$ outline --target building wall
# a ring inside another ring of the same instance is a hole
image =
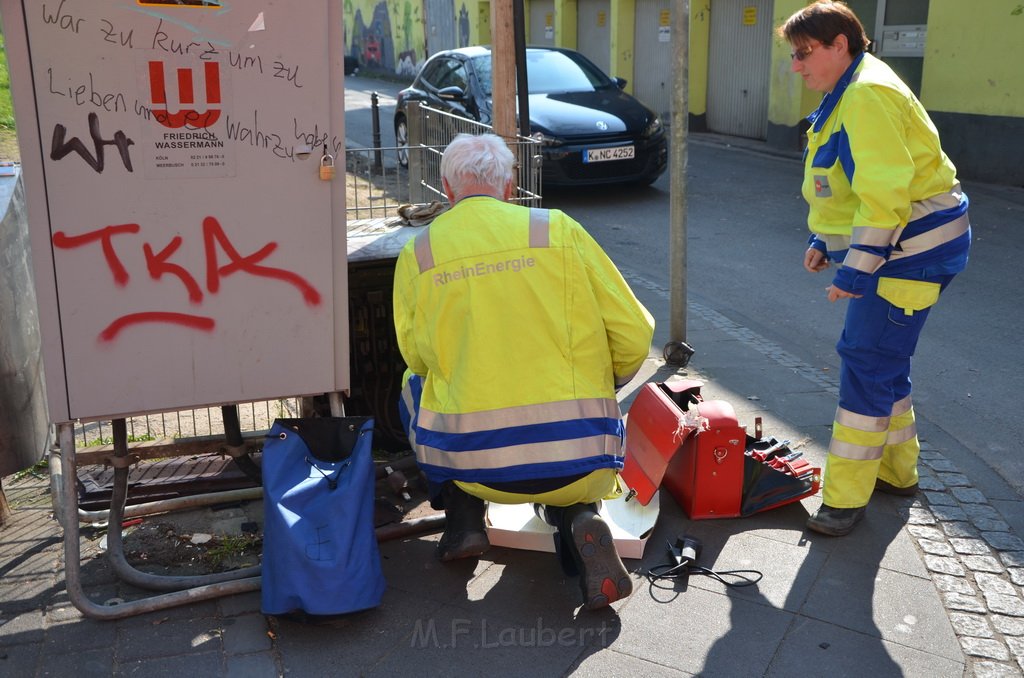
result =
[[[1024,186],[1024,165],[1019,159],[1024,152],[1024,59],[1024,4],[1019,0],[992,0],[968,5],[960,0],[930,0],[927,45],[922,65],[920,98],[940,133],[944,150],[957,166],[961,178]],[[798,76],[789,72],[789,46],[778,39],[773,58],[768,144],[783,149],[799,149],[803,117],[813,111],[821,95],[805,90]],[[806,3],[801,0],[775,0],[776,25]],[[866,18],[867,10],[876,4],[867,0],[849,2],[864,23],[870,37],[874,31],[874,14]]]
[[[981,3],[970,3],[970,21],[964,21],[965,6],[957,0],[930,0],[929,32],[923,71],[921,99],[939,130],[945,151],[957,166],[961,177],[1024,187],[1024,164],[1019,160],[1024,153],[1024,56],[1024,4],[1019,0],[991,0]]]
[[[930,0],[926,54],[922,62],[920,98],[942,135],[944,148],[964,177],[1020,186],[1024,185],[1024,140],[1024,3],[1020,0],[987,0],[968,4],[960,0]],[[361,67],[411,79],[425,58],[423,4],[427,0],[345,0],[348,53],[359,58]],[[820,101],[820,95],[805,88],[800,78],[790,70],[789,45],[774,37],[770,70],[767,143],[782,150],[800,150],[806,117]],[[690,0],[688,123],[693,131],[706,131],[710,12],[711,0]],[[626,78],[629,92],[634,82],[635,0],[611,0],[611,75]],[[455,0],[459,45],[490,44],[489,0]],[[577,20],[578,0],[554,0],[554,45],[578,49]],[[876,0],[848,0],[872,36]],[[808,0],[775,0],[772,19],[776,27]],[[526,17],[531,2],[525,1]]]
[[[768,115],[767,143],[774,147],[790,150],[799,149],[805,124],[803,120],[820,102],[820,94],[806,89],[800,77],[792,72],[790,55],[791,48],[785,40],[774,36],[773,45]],[[803,0],[776,0],[774,8],[773,26],[778,27],[791,15],[806,4]]]
[[[972,3],[969,22],[964,20],[965,5],[959,0],[930,0],[929,29],[923,73],[921,100],[928,110],[978,115],[1024,117],[1024,4],[1019,0],[990,0],[980,3]]]
[[[710,32],[710,0],[691,0],[690,6],[688,63],[689,117],[690,129],[698,132],[707,130],[706,113],[707,109],[708,63]]]
[[[611,54],[609,76],[626,78],[627,82],[626,91],[633,93],[635,25],[635,17],[636,11],[635,0],[611,0],[610,7],[610,46]]]

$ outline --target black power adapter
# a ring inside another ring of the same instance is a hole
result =
[[[650,568],[645,574],[649,580],[652,589],[671,589],[664,583],[671,580],[673,588],[682,583],[685,591],[685,582],[692,575],[700,575],[712,577],[728,587],[739,587],[755,585],[764,575],[756,570],[743,570],[715,571],[696,563],[702,552],[702,543],[698,538],[684,535],[675,539],[675,543],[667,541],[670,563]],[[677,587],[676,593],[682,592]]]
[[[674,562],[676,567],[688,565],[696,562],[700,555],[702,547],[702,543],[697,539],[687,535],[677,538],[674,545],[669,542],[669,553]]]

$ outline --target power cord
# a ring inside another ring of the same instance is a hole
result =
[[[763,573],[757,570],[738,570],[716,571],[696,564],[702,548],[701,542],[695,538],[688,536],[678,537],[675,544],[667,542],[669,555],[671,562],[648,569],[644,574],[653,588],[673,590],[677,580],[684,580],[692,575],[712,577],[728,587],[743,587],[757,584],[763,577]],[[728,581],[726,577],[734,578],[740,581]],[[671,585],[665,585],[667,581]]]

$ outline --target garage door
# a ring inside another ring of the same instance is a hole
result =
[[[637,0],[636,7],[635,41],[633,85],[634,95],[666,120],[671,117],[674,78],[672,66],[673,60],[671,37],[671,0]]]
[[[578,50],[586,56],[607,74],[610,70],[610,0],[580,0],[578,5],[577,26]]]
[[[554,0],[532,0],[529,8],[530,14],[529,21],[530,29],[528,41],[531,45],[554,46]]]
[[[766,136],[769,86],[772,21],[772,2],[768,0],[712,0],[710,16],[710,42],[709,55],[707,121],[709,129],[713,132],[763,140]]]

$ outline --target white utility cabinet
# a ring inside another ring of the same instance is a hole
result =
[[[343,22],[341,0],[308,1],[282,0],[0,0],[22,159],[50,418],[56,423],[344,390],[349,383],[346,248],[343,173],[331,182],[320,177],[325,152],[344,165]]]

